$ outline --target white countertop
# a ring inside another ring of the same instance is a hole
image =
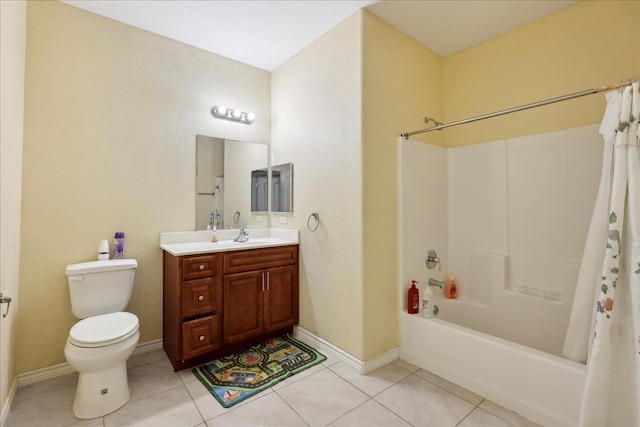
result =
[[[298,230],[277,228],[247,228],[246,230],[249,234],[249,240],[246,242],[236,242],[232,240],[239,234],[239,230],[218,230],[219,242],[210,242],[212,231],[170,232],[160,234],[160,248],[165,251],[175,256],[232,251],[259,248],[292,245],[299,243],[299,234]]]

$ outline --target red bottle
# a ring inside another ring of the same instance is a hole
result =
[[[408,289],[408,301],[407,305],[409,314],[415,314],[419,312],[419,292],[416,286],[418,282],[414,280],[412,280],[411,288]]]

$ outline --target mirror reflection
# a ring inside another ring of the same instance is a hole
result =
[[[239,228],[253,225],[258,226],[267,226],[267,224],[257,221],[263,219],[251,213],[251,200],[252,170],[266,168],[268,160],[268,147],[264,144],[246,142],[199,135],[196,138],[196,230],[206,230],[208,225],[215,226],[220,229],[227,228]]]
[[[285,164],[277,165],[271,168],[272,181],[271,182],[271,198],[272,202],[271,211],[278,213],[288,213],[292,212],[292,193],[293,171],[293,166],[290,162]]]
[[[251,212],[267,212],[268,208],[267,204],[268,198],[268,171],[266,167],[262,169],[254,170],[251,173]]]

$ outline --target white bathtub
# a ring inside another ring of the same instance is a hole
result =
[[[444,321],[437,319],[428,319],[402,312],[400,322],[400,358],[442,377],[545,426],[577,426],[581,399],[586,377],[586,369],[584,365]]]

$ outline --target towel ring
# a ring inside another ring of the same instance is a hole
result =
[[[308,227],[309,231],[314,232],[318,229],[320,220],[319,218],[319,214],[317,213],[313,213],[308,217],[307,222],[307,229]],[[316,222],[316,224],[314,228],[311,227],[310,222],[312,218],[314,218]]]
[[[234,224],[238,224],[240,217],[240,211],[236,211],[234,214],[233,219]]]

